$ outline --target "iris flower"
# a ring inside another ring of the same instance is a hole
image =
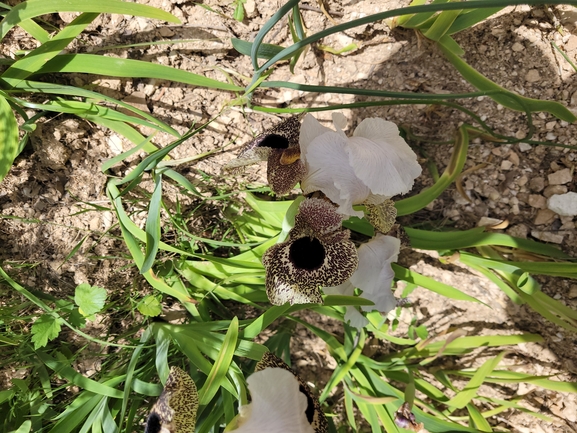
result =
[[[359,247],[358,252],[358,267],[349,280],[336,287],[326,287],[322,290],[327,294],[337,294],[353,296],[355,287],[362,290],[362,297],[374,302],[375,306],[361,306],[363,311],[377,310],[382,313],[387,313],[396,307],[397,301],[391,289],[391,285],[394,278],[394,272],[390,264],[397,260],[400,248],[400,241],[396,238],[378,233],[374,238]],[[351,326],[361,328],[367,325],[368,321],[359,311],[352,307],[347,307],[345,321],[350,322]]]
[[[305,164],[305,178],[300,182],[305,195],[315,191],[321,191],[334,203],[338,205],[338,212],[344,215],[362,217],[364,213],[353,210],[353,205],[358,204],[378,205],[393,196],[409,192],[415,180],[421,173],[421,168],[417,161],[417,156],[399,134],[399,130],[395,124],[379,118],[366,118],[359,124],[350,138],[346,136],[342,130],[347,123],[342,113],[333,113],[333,122],[337,131],[323,126],[310,114],[305,115],[300,131],[300,143],[301,157]]]
[[[286,241],[270,247],[264,254],[262,259],[266,274],[266,290],[270,302],[275,305],[313,303],[322,303],[320,286],[330,287],[341,284],[351,277],[358,264],[357,252],[354,245],[349,239],[350,231],[342,229],[342,216],[336,212],[334,206],[322,199],[310,198],[303,201],[299,207],[294,226],[290,231]]]
[[[267,351],[257,366],[256,371],[247,380],[252,402],[248,405],[240,408],[239,427],[231,432],[238,433],[326,433],[329,425],[317,399],[313,396],[309,387],[298,376],[294,371],[279,358]]]
[[[229,170],[267,160],[267,179],[272,191],[279,195],[288,194],[296,184],[303,179],[305,167],[300,158],[299,136],[300,124],[300,117],[295,116],[281,122],[257,137],[246,145],[237,158],[225,165],[224,169]]]

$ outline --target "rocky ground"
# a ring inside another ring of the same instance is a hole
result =
[[[131,146],[118,135],[82,120],[61,115],[45,120],[0,187],[0,259],[25,285],[61,296],[70,295],[77,284],[87,281],[112,291],[149,290],[132,269],[122,268],[126,251],[114,228],[115,219],[111,210],[80,212],[93,206],[110,207],[104,191],[106,178],[99,169],[101,163]],[[524,143],[500,145],[479,139],[473,140],[462,181],[462,193],[453,187],[415,217],[464,229],[505,220],[504,233],[551,243],[577,256],[575,217],[562,215],[549,198],[577,190],[574,174],[577,156],[574,149]],[[242,86],[253,72],[249,59],[232,49],[231,36],[249,41],[283,2],[247,0],[245,22],[232,20],[233,9],[229,2],[207,0],[201,4],[183,0],[138,0],[171,12],[182,20],[183,25],[166,25],[151,20],[102,15],[72,48],[80,51],[142,42],[177,39],[187,42],[105,50],[107,55],[148,60],[224,80],[226,74]],[[553,44],[574,61],[577,54],[577,11],[572,7],[520,7],[512,8],[455,37],[466,52],[464,59],[479,71],[506,88],[529,97],[556,100],[577,112],[577,82],[574,69]],[[302,83],[430,93],[450,93],[474,91],[433,46],[411,30],[392,29],[381,21],[326,38],[321,44],[337,50],[354,43],[358,48],[337,56],[317,45],[307,51],[291,75],[287,64],[276,69],[270,79]],[[524,344],[507,360],[523,371],[538,374],[557,374],[561,380],[576,380],[575,358],[577,337],[537,317],[530,309],[513,305],[497,287],[464,268],[440,265],[437,258],[423,252],[405,253],[400,263],[470,293],[492,306],[486,310],[463,302],[450,302],[423,289],[410,295],[414,305],[401,319],[408,322],[414,316],[433,333],[458,325],[470,334],[535,332],[545,337],[545,344]],[[206,182],[203,173],[213,176],[211,182],[255,182],[262,179],[262,167],[250,168],[242,179],[222,178],[220,168],[251,137],[274,124],[279,117],[236,107],[224,108],[235,95],[157,80],[109,79],[84,76],[60,77],[61,81],[79,86],[95,85],[97,90],[145,109],[182,132],[225,111],[210,127],[172,152],[175,159],[216,150],[216,154],[181,170],[194,182]],[[450,139],[460,123],[472,121],[449,107],[413,105],[345,110],[350,130],[364,118],[377,116],[402,124],[422,140],[412,142],[442,170],[449,161],[450,146],[432,143]],[[482,388],[485,395],[528,394],[527,407],[555,418],[553,425],[524,414],[502,414],[492,422],[519,432],[577,432],[576,397],[517,384],[506,389]],[[384,0],[328,1],[325,13],[316,1],[303,1],[303,19],[309,35],[332,25],[329,17],[338,23],[409,4],[409,0]],[[485,96],[461,102],[488,123],[498,133],[523,139],[529,128],[524,114],[503,108]],[[257,91],[254,103],[277,107],[318,106],[367,100],[353,95],[312,94],[286,89]],[[306,377],[326,373],[333,367],[327,353],[303,329],[295,340],[294,361]],[[537,131],[533,139],[577,146],[577,126],[542,113],[532,118]],[[577,284],[573,281],[550,278],[539,280],[548,294],[577,309]],[[22,30],[14,29],[1,48],[3,56],[34,45]],[[291,39],[284,19],[266,42],[287,45]],[[70,22],[74,16],[62,13],[49,18],[58,26]],[[430,173],[425,169],[417,187],[430,185]],[[154,141],[161,146],[171,141],[171,136],[158,134]],[[66,257],[85,236],[85,241],[73,257]],[[331,113],[323,112],[316,117],[328,121]]]

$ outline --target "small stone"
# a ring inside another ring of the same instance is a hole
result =
[[[566,168],[553,173],[548,175],[549,184],[552,185],[559,185],[568,183],[572,181],[572,177],[570,169]]]
[[[531,144],[520,142],[518,146],[519,146],[519,150],[522,152],[526,152],[532,149],[533,147]],[[577,95],[577,92],[576,93]],[[577,103],[576,104],[577,106]]]
[[[516,237],[526,239],[529,230],[528,227],[523,224],[518,224],[510,227],[506,232],[508,235]]]
[[[569,298],[573,299],[577,298],[577,284],[572,284],[574,285],[571,285],[568,296]]]
[[[543,190],[545,186],[545,179],[542,177],[537,177],[532,179],[529,183],[529,186],[530,190],[535,192],[539,192]]]
[[[524,50],[525,49],[524,45],[518,42],[515,42],[511,48],[514,52],[520,52]]]
[[[160,27],[158,31],[159,31],[160,35],[164,37],[170,37],[174,36],[175,33],[170,28],[166,27]]]
[[[500,165],[501,170],[510,170],[513,164],[511,161],[507,160],[503,160],[501,163],[501,167]]]
[[[555,121],[549,121],[551,122],[547,122],[545,126],[547,130],[553,130],[557,124],[557,122]]]
[[[517,185],[519,186],[523,186],[527,184],[528,180],[528,177],[526,175],[522,175],[517,181]]]
[[[536,230],[532,230],[531,233],[532,236],[540,240],[545,242],[549,242],[553,243],[560,244],[563,242],[563,235],[556,234],[554,233]]]
[[[530,194],[528,200],[528,204],[532,207],[538,209],[543,209],[547,208],[547,201],[545,197],[541,195],[534,194]]]
[[[549,209],[540,209],[537,213],[537,214],[534,220],[534,224],[537,225],[548,225],[552,223],[555,219],[557,214]]]
[[[520,159],[517,153],[515,152],[511,152],[508,159],[512,164],[518,166],[520,162]]]
[[[547,198],[548,198],[556,194],[563,194],[567,192],[567,187],[563,185],[548,185],[543,192],[543,195]]]
[[[528,71],[525,77],[525,80],[532,83],[537,82],[541,80],[541,77],[539,71],[536,69],[532,69]]]
[[[548,199],[547,204],[548,209],[560,215],[565,216],[577,216],[577,193],[573,192],[569,192],[564,194],[557,194],[553,195]]]
[[[553,161],[553,162],[550,163],[550,166],[551,170],[555,172],[561,169],[561,168],[558,163]]]

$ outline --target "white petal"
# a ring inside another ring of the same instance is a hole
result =
[[[363,291],[361,296],[374,302],[376,306],[370,306],[362,307],[364,311],[368,311],[377,310],[381,312],[386,313],[395,308],[396,304],[396,300],[391,290],[391,284],[394,277],[394,272],[391,267],[390,263],[396,261],[400,248],[400,243],[399,239],[381,234],[377,234],[372,240],[364,244],[358,249],[359,261],[358,268],[350,279],[351,283]]]
[[[346,282],[338,286],[330,287],[323,287],[324,293],[328,295],[336,295],[353,296],[355,287],[353,285],[348,279]]]
[[[299,143],[301,150],[301,158],[303,156],[311,142],[317,137],[327,132],[335,132],[329,128],[323,126],[310,114],[306,114],[303,120],[300,130]]]
[[[369,196],[371,191],[357,176],[350,165],[346,150],[348,139],[341,136],[335,132],[327,132],[315,138],[302,154],[306,164],[306,174],[301,184],[304,194],[320,190],[332,201],[339,206],[338,212],[345,215],[362,217],[364,213],[352,210],[352,205],[363,203]]]
[[[347,125],[347,118],[340,112],[333,112],[332,115],[332,120],[335,127],[337,131],[342,131],[346,129]]]
[[[351,306],[346,306],[346,312],[344,318],[345,322],[349,323],[350,326],[359,329],[364,328],[369,323],[368,319],[361,314],[356,308]]]
[[[362,121],[356,129],[353,136],[350,140],[348,150],[351,165],[357,175],[370,189],[372,193],[390,197],[399,194],[407,193],[412,188],[414,181],[421,173],[421,168],[417,161],[417,156],[399,134],[398,128],[394,123],[376,118],[370,118]]]
[[[242,410],[248,414],[248,419],[241,421],[241,426],[233,432],[242,433],[314,433],[313,428],[306,418],[307,398],[299,389],[299,384],[292,372],[279,368],[267,368],[258,372],[253,373],[247,380],[252,400],[250,411]]]

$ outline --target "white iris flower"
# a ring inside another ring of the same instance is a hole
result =
[[[305,177],[300,183],[305,195],[315,191],[321,191],[334,203],[338,205],[338,212],[344,215],[362,217],[363,213],[352,209],[354,204],[379,204],[396,195],[407,193],[412,188],[414,181],[421,173],[421,168],[417,161],[417,156],[399,134],[399,130],[394,123],[378,118],[366,118],[359,124],[350,138],[345,135],[342,129],[347,122],[341,113],[333,113],[333,122],[337,131],[322,126],[310,113],[305,116],[300,131],[301,158],[305,164]]]

